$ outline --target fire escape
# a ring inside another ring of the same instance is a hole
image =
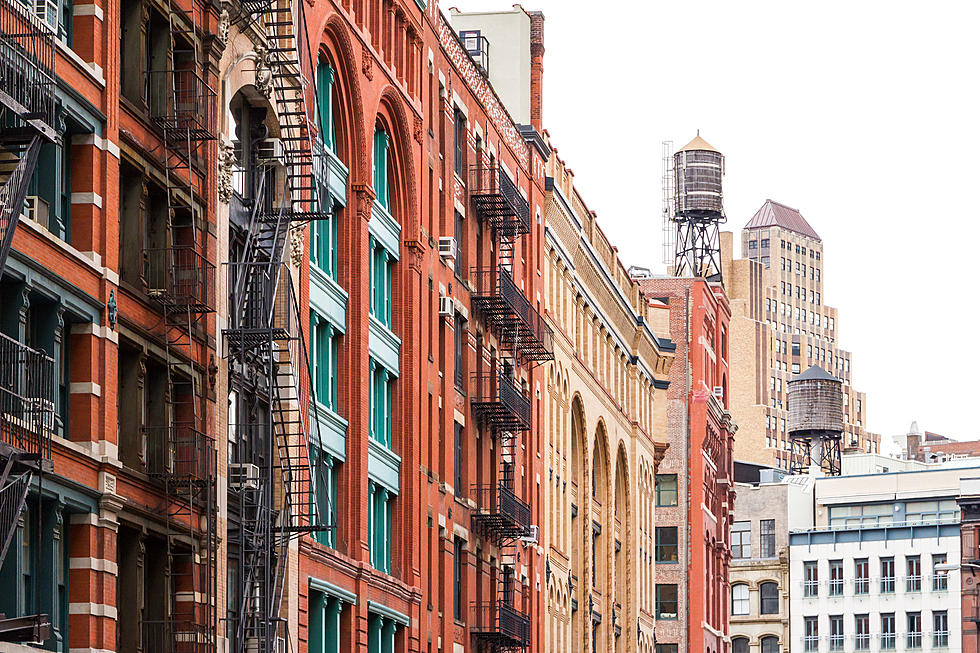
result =
[[[303,315],[290,273],[287,253],[291,234],[312,220],[328,217],[323,211],[326,180],[319,174],[326,168],[313,151],[302,72],[311,68],[302,1],[293,4],[287,0],[246,0],[239,4],[239,25],[254,24],[265,36],[273,102],[280,125],[280,150],[261,160],[250,184],[250,210],[246,244],[239,260],[228,262],[229,322],[224,332],[232,386],[253,388],[267,410],[247,414],[238,406],[237,427],[259,435],[262,451],[253,456],[255,477],[236,485],[241,513],[233,538],[240,554],[239,579],[232,595],[237,603],[229,608],[229,650],[241,653],[279,653],[288,647],[287,620],[281,613],[286,579],[289,542],[304,533],[333,528],[321,519],[322,492],[325,488],[326,471],[319,459],[311,461],[307,444],[319,424],[309,416],[309,405],[315,400],[309,355],[301,321]]]
[[[33,13],[30,6],[13,0],[0,0],[0,277],[4,269],[42,144],[56,141],[54,126],[55,115],[54,31]],[[54,359],[0,333],[0,566],[14,537],[34,478],[39,494],[44,473],[54,470],[51,458],[51,436],[54,425]],[[40,642],[49,638],[50,620],[38,610],[38,614],[22,617],[0,618],[0,641]]]
[[[164,619],[143,619],[142,636],[144,650],[174,653],[212,653],[216,650],[217,530],[217,477],[215,439],[207,433],[208,401],[204,380],[208,372],[199,362],[207,352],[201,338],[205,317],[215,310],[215,266],[208,258],[208,238],[204,208],[207,196],[207,146],[215,137],[216,95],[201,75],[199,17],[206,9],[191,1],[187,10],[173,0],[168,0],[170,49],[164,69],[147,71],[150,122],[162,138],[167,217],[165,246],[143,250],[145,290],[148,298],[162,309],[167,378],[165,423],[147,425],[147,472],[165,488],[168,606]]]
[[[531,429],[531,405],[527,392],[516,383],[516,371],[523,365],[531,366],[553,358],[552,332],[513,279],[513,259],[518,237],[530,231],[530,207],[514,183],[498,165],[486,166],[482,162],[470,169],[471,200],[477,212],[493,231],[497,265],[471,271],[474,288],[471,297],[473,308],[481,314],[488,327],[497,337],[505,357],[491,362],[489,372],[475,375],[472,408],[485,425],[490,428],[498,449],[497,472],[495,482],[471,488],[478,507],[473,517],[474,524],[499,549],[504,568],[494,579],[495,599],[472,604],[471,635],[474,640],[496,651],[524,650],[530,643],[530,620],[515,601],[513,569],[517,567],[518,541],[530,537],[532,531],[530,505],[517,495],[515,477],[517,440],[520,434]]]

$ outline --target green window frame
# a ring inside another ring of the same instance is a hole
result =
[[[309,596],[309,653],[340,653],[340,621],[343,605],[341,599],[319,591],[311,590]]]
[[[330,278],[335,281],[339,281],[339,236],[340,208],[335,203],[328,212],[325,217],[314,221],[312,231],[312,259],[314,264]]]
[[[392,321],[392,290],[393,258],[386,248],[377,240],[372,235],[369,239],[371,289],[370,314],[385,326],[390,328]]]
[[[678,499],[677,474],[656,474],[656,507],[672,507],[678,505]]]
[[[314,368],[313,373],[313,379],[316,402],[335,412],[339,412],[339,351],[341,332],[330,322],[314,311],[310,312],[310,353]]]
[[[369,361],[370,374],[369,378],[370,392],[370,435],[374,440],[390,449],[392,445],[392,422],[393,388],[394,375],[384,366],[371,357]]]
[[[317,100],[319,112],[320,132],[324,144],[331,152],[336,152],[336,128],[334,118],[334,87],[335,75],[333,67],[323,58],[319,58],[316,77],[317,83]]]
[[[34,216],[37,221],[51,233],[67,243],[71,243],[71,181],[72,135],[79,132],[69,124],[59,138],[59,142],[42,144],[34,172],[26,195],[37,197],[44,207],[37,207]]]
[[[377,203],[383,208],[390,213],[390,191],[388,173],[388,162],[389,136],[379,125],[375,130],[373,142],[372,177]]]
[[[329,529],[315,531],[314,538],[319,543],[336,549],[339,510],[335,507],[338,495],[338,481],[340,462],[331,455],[311,446],[310,451],[311,464],[313,468],[312,499],[316,503],[319,525],[329,527]]]
[[[369,528],[370,558],[372,566],[376,569],[385,573],[390,573],[391,567],[392,504],[394,496],[388,489],[373,481],[369,480]]]
[[[655,613],[657,620],[674,620],[678,619],[678,586],[675,584],[657,584],[655,600],[656,604]]]
[[[678,530],[676,526],[669,526],[667,527],[656,527],[655,556],[655,562],[660,563],[678,563]]]

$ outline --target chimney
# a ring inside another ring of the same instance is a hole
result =
[[[531,62],[530,93],[530,114],[531,124],[539,133],[542,131],[543,61],[545,51],[543,39],[544,21],[544,14],[540,11],[533,11],[529,13],[531,24],[530,48]]]

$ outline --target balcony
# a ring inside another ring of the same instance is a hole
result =
[[[55,138],[55,119],[54,32],[50,26],[32,12],[30,5],[14,0],[0,0],[0,103],[27,124],[5,124],[2,129],[7,136],[15,135],[16,131],[29,126],[24,135],[39,132],[52,142]]]
[[[198,484],[209,481],[216,476],[216,450],[213,438],[190,426],[177,424],[163,427],[150,427],[146,429],[148,447],[147,456],[147,471],[150,476],[168,480],[179,485]]]
[[[472,517],[474,523],[482,528],[489,538],[498,541],[523,537],[530,531],[531,519],[529,504],[518,498],[516,494],[503,483],[472,486],[471,493],[478,506]]]
[[[35,461],[39,465],[51,459],[51,435],[54,429],[54,359],[0,333],[0,453],[6,456],[13,454],[23,461]]]
[[[492,227],[512,231],[515,235],[530,233],[530,211],[528,201],[522,196],[514,183],[501,169],[499,165],[490,166],[482,165],[471,166],[469,183],[471,199],[477,210]]]
[[[473,375],[474,390],[471,399],[471,406],[487,424],[498,429],[509,431],[525,431],[531,428],[531,413],[530,400],[516,383],[500,369],[491,372]]]
[[[168,308],[189,310],[196,313],[207,313],[215,310],[215,266],[210,262],[193,246],[179,246],[144,250],[145,278],[146,291],[150,298]]]
[[[168,144],[177,146],[188,141],[203,141],[216,139],[216,93],[194,69],[177,69],[173,70],[154,71],[148,72],[150,87],[151,105],[150,116],[152,122],[167,133]]]
[[[526,648],[530,642],[530,621],[528,617],[505,601],[499,599],[494,601],[476,602],[471,605],[471,635],[474,639],[500,649]]]
[[[224,331],[227,343],[232,350],[240,351],[274,339],[283,339],[289,337],[291,330],[289,303],[290,282],[286,265],[261,262],[233,262],[227,264],[229,296],[229,309],[228,326]]]
[[[471,270],[471,279],[473,286],[471,301],[475,309],[481,311],[489,325],[496,330],[502,346],[524,361],[542,362],[553,359],[553,332],[544,319],[534,308],[515,283],[507,270],[501,266],[493,268],[475,268]]]

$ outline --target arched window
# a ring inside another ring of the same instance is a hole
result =
[[[760,585],[760,614],[779,614],[779,608],[778,585],[774,582],[765,582]]]
[[[774,636],[766,636],[761,639],[761,653],[779,653],[780,650],[778,638]]]
[[[324,145],[332,151],[336,152],[336,130],[334,118],[334,69],[326,59],[321,57],[318,61],[316,78],[317,88],[317,101],[320,124],[320,132]]]
[[[749,653],[749,642],[748,638],[742,637],[737,637],[732,639],[732,649],[733,653]],[[747,591],[747,586],[742,585],[746,588]]]
[[[732,615],[749,615],[749,589],[747,584],[738,584],[732,586],[731,590],[732,596]]]

